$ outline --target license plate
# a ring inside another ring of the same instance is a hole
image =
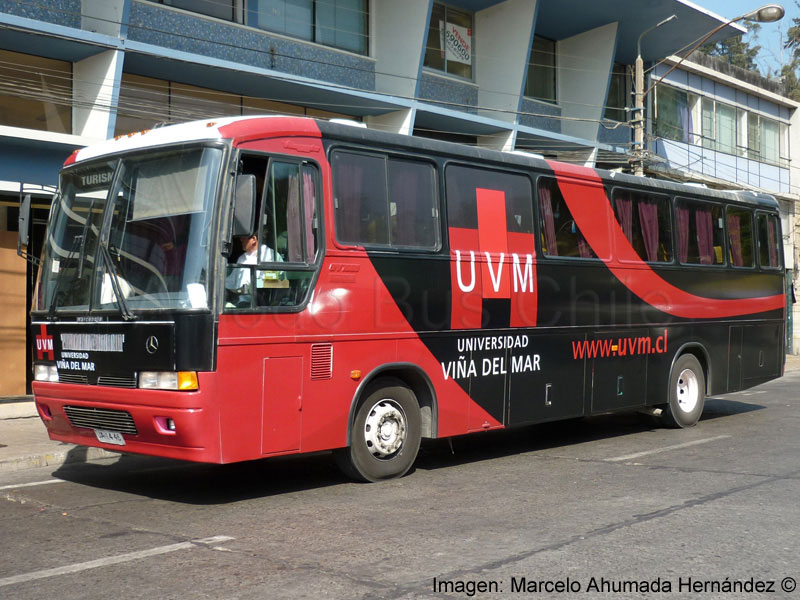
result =
[[[98,441],[105,443],[114,445],[125,446],[126,443],[122,435],[118,432],[103,430],[99,429],[95,429],[94,431]]]

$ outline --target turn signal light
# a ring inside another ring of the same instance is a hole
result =
[[[197,390],[199,386],[196,372],[192,371],[187,372],[178,372],[178,390]]]

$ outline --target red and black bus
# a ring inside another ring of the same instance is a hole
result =
[[[784,364],[785,295],[780,220],[775,199],[751,192],[724,192],[571,165],[533,157],[374,131],[346,124],[291,117],[254,117],[187,123],[129,135],[75,152],[63,169],[48,226],[32,313],[35,403],[52,439],[122,451],[221,464],[291,453],[332,450],[346,473],[368,481],[401,476],[412,466],[421,440],[623,410],[650,410],[670,426],[687,427],[699,421],[706,395],[740,390],[781,376]]]

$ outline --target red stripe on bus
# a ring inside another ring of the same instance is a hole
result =
[[[678,317],[700,319],[740,316],[782,309],[785,303],[784,294],[740,299],[714,299],[691,294],[671,284],[655,273],[651,267],[641,259],[628,240],[617,221],[599,176],[590,168],[547,161],[558,178],[559,187],[580,230],[594,251],[603,261],[615,277],[629,290],[649,305],[668,314]],[[615,246],[618,259],[631,263],[624,267],[606,257],[612,257],[612,241]]]
[[[275,116],[276,117],[258,117],[236,121],[219,127],[220,135],[224,138],[235,138],[237,145],[258,139],[284,137],[290,138],[284,141],[291,142],[291,138],[307,136],[321,138],[321,133],[315,122],[311,119]]]
[[[482,258],[486,258],[486,262],[482,262],[482,286],[484,298],[510,298],[510,288],[508,263],[509,259],[506,225],[506,200],[504,191],[477,188],[476,191],[479,243]]]

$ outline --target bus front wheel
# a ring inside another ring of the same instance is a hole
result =
[[[670,375],[668,404],[662,407],[662,421],[666,426],[676,428],[684,428],[694,426],[698,421],[703,411],[705,396],[705,376],[701,365],[695,355],[687,354],[678,358],[674,364]]]
[[[339,466],[344,473],[354,479],[373,482],[400,477],[410,469],[418,453],[421,435],[421,421],[419,405],[413,392],[397,379],[382,379],[371,386],[359,405],[352,424],[350,446],[335,451],[334,455]]]

